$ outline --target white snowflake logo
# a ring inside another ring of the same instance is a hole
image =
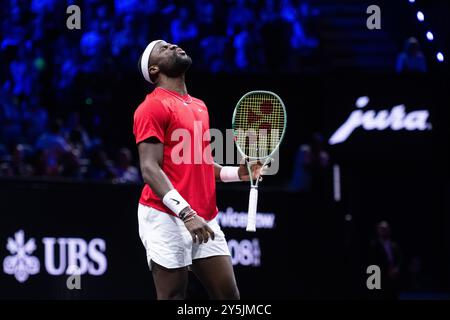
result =
[[[31,255],[36,249],[35,239],[31,238],[26,242],[25,242],[24,230],[20,230],[14,234],[15,238],[8,238],[7,249],[12,255],[6,257],[3,262],[3,269],[6,274],[14,275],[17,280],[22,283],[26,281],[29,277],[29,275],[37,274],[40,270],[40,264],[38,259]]]

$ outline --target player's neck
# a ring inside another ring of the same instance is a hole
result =
[[[183,76],[176,78],[168,78],[164,77],[158,82],[157,87],[161,87],[168,90],[174,91],[178,93],[183,96],[187,94],[187,87],[186,89],[184,74]]]

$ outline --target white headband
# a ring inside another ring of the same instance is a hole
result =
[[[153,83],[153,82],[150,78],[150,76],[148,68],[149,59],[154,46],[159,42],[164,40],[154,40],[147,46],[143,53],[141,60],[141,70],[144,77],[148,82]]]

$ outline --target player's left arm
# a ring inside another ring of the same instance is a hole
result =
[[[214,163],[215,180],[219,182],[225,182],[246,181],[250,181],[250,175],[246,164],[240,164],[239,167],[235,166],[236,167],[230,166],[222,166],[216,163]],[[254,180],[259,179],[262,174],[262,165],[259,161],[251,165],[252,176]]]

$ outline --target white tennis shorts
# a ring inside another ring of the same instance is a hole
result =
[[[151,271],[151,261],[169,269],[184,267],[192,264],[192,260],[214,256],[218,256],[225,255],[230,256],[230,252],[223,232],[215,219],[207,222],[209,226],[214,232],[215,236],[214,240],[209,239],[207,243],[198,244],[193,242],[192,237],[182,221],[178,218],[143,204],[139,204],[138,212],[139,234],[146,251],[148,265]]]

